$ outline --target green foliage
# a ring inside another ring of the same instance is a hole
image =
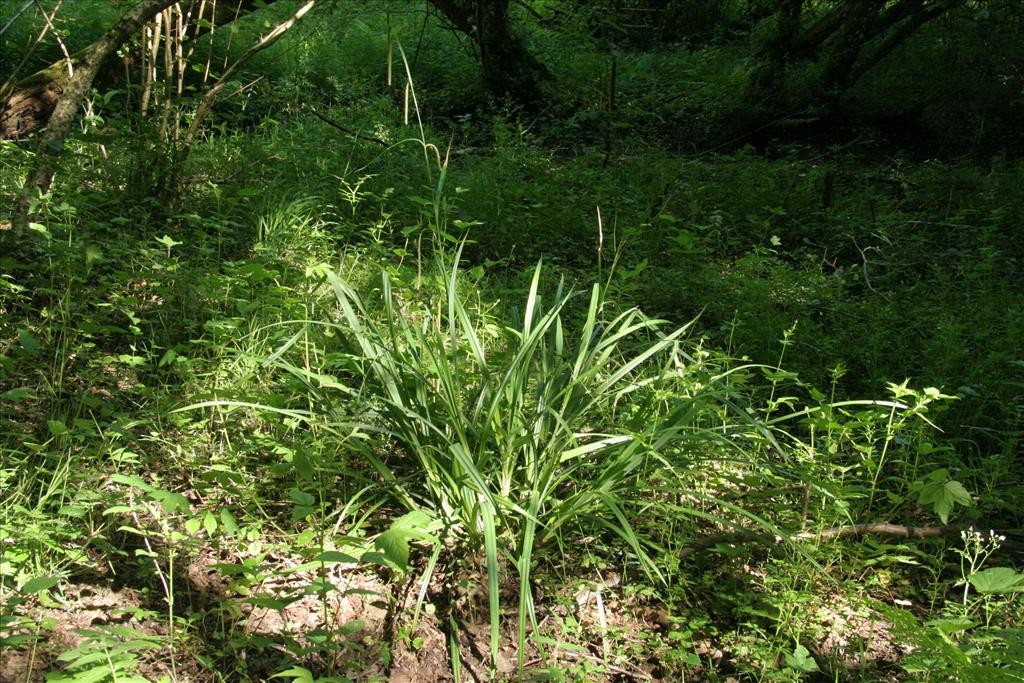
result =
[[[111,682],[138,683],[149,683],[150,679],[138,674],[140,653],[156,649],[161,646],[160,639],[122,627],[108,627],[84,631],[81,635],[85,637],[83,644],[61,654],[59,658],[67,667],[64,673],[53,673],[46,676],[47,683],[104,683]]]
[[[420,468],[410,481],[421,481],[433,511],[485,552],[488,570],[492,653],[498,648],[499,552],[510,557],[520,576],[520,650],[528,617],[537,624],[528,592],[534,546],[560,537],[564,525],[602,510],[605,523],[629,544],[646,570],[658,574],[620,508],[619,493],[647,463],[646,451],[661,449],[695,412],[691,406],[672,407],[672,417],[639,435],[607,433],[597,419],[612,410],[615,403],[654,380],[639,379],[634,372],[649,359],[674,348],[683,328],[624,358],[622,348],[635,334],[657,330],[657,324],[630,310],[605,323],[598,320],[603,309],[599,286],[594,288],[584,322],[575,341],[567,341],[561,314],[573,296],[559,287],[551,304],[544,306],[538,293],[541,269],[536,269],[518,327],[494,330],[485,317],[474,318],[459,292],[457,254],[436,303],[419,312],[403,314],[386,273],[382,284],[384,319],[380,324],[368,317],[366,305],[344,281],[328,273],[354,347],[355,375],[366,378],[361,390],[370,410],[380,413],[382,424],[367,423],[367,429],[380,428],[417,462]],[[408,474],[375,457],[372,464],[405,504],[415,511],[420,492],[406,483]],[[407,564],[408,548],[402,534],[394,527],[377,540],[401,569]],[[496,335],[488,352],[480,339]]]
[[[643,673],[663,679],[1018,680],[1022,662],[1019,544],[1024,315],[1019,277],[1024,168],[1016,158],[1020,80],[1019,3],[979,2],[925,28],[848,92],[827,130],[748,129],[740,103],[762,43],[773,29],[768,3],[698,2],[642,3],[512,3],[513,29],[555,75],[549,110],[526,116],[513,104],[489,102],[468,42],[419,3],[333,3],[247,66],[180,166],[157,117],[139,117],[137,87],[99,88],[84,126],[67,140],[54,187],[34,201],[28,229],[14,237],[5,200],[0,215],[0,645],[54,681],[178,679],[334,681],[384,679],[414,662],[481,678],[522,673],[559,680],[603,680]],[[284,1],[259,10],[194,46],[219,65],[295,7]],[[87,44],[123,7],[92,1],[62,4],[55,28],[71,50]],[[31,143],[1,143],[0,198],[15,199],[34,159]],[[1,36],[0,60],[6,68],[41,28],[43,3],[35,4]],[[784,96],[796,100],[818,74],[816,64],[787,74]],[[898,114],[919,127],[897,145],[886,118]],[[409,128],[400,44],[417,89]],[[52,33],[26,68],[61,58]],[[185,123],[197,92],[190,75],[176,104]],[[168,203],[163,180],[181,173],[181,201]],[[849,535],[849,525],[881,523],[890,535]],[[95,598],[106,621],[79,629]],[[390,24],[394,83],[385,85]],[[378,141],[342,132],[310,111]],[[0,25],[19,3],[0,3]]]
[[[1003,594],[1024,591],[1024,575],[1008,567],[995,567],[972,573],[968,578],[969,583],[979,592],[985,594]]]
[[[931,506],[935,513],[945,525],[947,523],[950,512],[956,504],[967,506],[971,504],[971,498],[969,494],[960,482],[950,479],[947,470],[942,469],[934,471],[922,480],[915,481],[911,486],[911,490],[918,490],[918,503],[925,506]]]

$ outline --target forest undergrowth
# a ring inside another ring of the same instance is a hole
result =
[[[915,680],[1018,681],[1024,679],[1020,444],[1024,419],[1024,310],[1020,280],[1024,169],[1013,157],[920,160],[868,132],[832,146],[784,142],[691,154],[664,143],[654,101],[624,111],[613,139],[583,114],[538,122],[509,107],[435,118],[413,98],[433,86],[441,109],[466,65],[456,57],[443,75],[429,58],[454,46],[427,40],[424,80],[400,95],[363,86],[331,101],[296,104],[325,36],[315,32],[265,59],[286,63],[273,87],[230,103],[184,158],[154,143],[156,122],[115,113],[117,93],[71,138],[54,186],[33,203],[27,230],[17,233],[12,201],[0,215],[0,681],[334,681]],[[676,56],[621,52],[622,89],[644,91],[651,62],[720,84],[730,79],[728,48]],[[25,145],[0,142],[0,195],[16,198],[35,158]],[[382,49],[368,18],[333,57],[357,84],[368,63],[345,52]],[[725,107],[700,90],[687,106]],[[182,188],[168,201],[167,178]]]

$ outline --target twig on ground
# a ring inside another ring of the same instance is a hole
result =
[[[307,110],[322,121],[335,128],[358,139],[374,142],[385,147],[390,147],[389,143],[374,136],[361,133],[353,129],[349,128],[326,117],[310,107],[307,107]]]
[[[790,536],[790,540],[832,540],[840,538],[873,534],[910,538],[933,538],[958,534],[963,528],[954,526],[938,527],[917,527],[884,523],[870,523],[825,529],[820,531],[801,532]],[[786,539],[781,536],[742,530],[709,536],[699,540],[680,552],[680,558],[685,559],[699,552],[720,544],[734,544],[756,542],[768,545],[776,545]]]

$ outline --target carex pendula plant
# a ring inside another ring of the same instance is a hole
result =
[[[436,256],[444,276],[440,300],[411,313],[384,272],[378,302],[370,302],[333,271],[327,275],[340,309],[339,332],[347,339],[368,429],[396,452],[393,458],[364,450],[381,477],[391,484],[397,498],[410,509],[427,508],[473,547],[481,549],[487,564],[492,656],[497,652],[500,566],[510,562],[519,577],[519,648],[521,660],[528,620],[537,626],[529,584],[534,548],[560,537],[570,522],[589,521],[611,531],[626,543],[649,575],[660,575],[620,503],[638,484],[638,474],[653,462],[668,463],[657,455],[691,427],[700,405],[684,399],[640,430],[613,429],[609,418],[619,400],[651,384],[669,380],[685,356],[681,340],[689,325],[663,333],[663,324],[633,308],[607,319],[600,285],[592,288],[581,326],[573,333],[567,329],[567,306],[577,295],[560,284],[549,303],[540,294],[542,264],[535,267],[520,322],[484,337],[481,326],[486,322],[459,293],[461,246],[452,257]]]

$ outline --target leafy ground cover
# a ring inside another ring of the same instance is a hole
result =
[[[3,218],[0,290],[0,681],[691,680],[1022,680],[1020,441],[1024,402],[1024,315],[1019,278],[1024,170],[1016,158],[923,160],[872,139],[829,147],[783,142],[692,155],[662,142],[668,102],[643,100],[627,111],[613,149],[587,112],[540,124],[498,108],[453,118],[471,62],[432,27],[422,50],[424,107],[409,119],[403,99],[370,84],[384,49],[377,17],[354,11],[340,47],[318,30],[267,51],[262,69],[280,68],[278,86],[249,98],[259,117],[231,102],[191,154],[181,200],[170,208],[153,188],[169,158],[154,151],[149,125],[105,109],[117,138],[72,137],[61,174],[22,236]],[[623,90],[649,94],[651,73],[717,84],[683,102],[706,113],[729,108],[728,83],[739,78],[733,45],[680,53],[620,53]],[[295,101],[309,79],[327,78],[332,63],[353,82],[347,97],[303,109]],[[33,158],[24,146],[2,143],[0,193],[14,198]],[[581,79],[602,57],[594,46],[572,65],[547,55],[562,79]],[[340,134],[323,117],[372,134],[386,145]]]

